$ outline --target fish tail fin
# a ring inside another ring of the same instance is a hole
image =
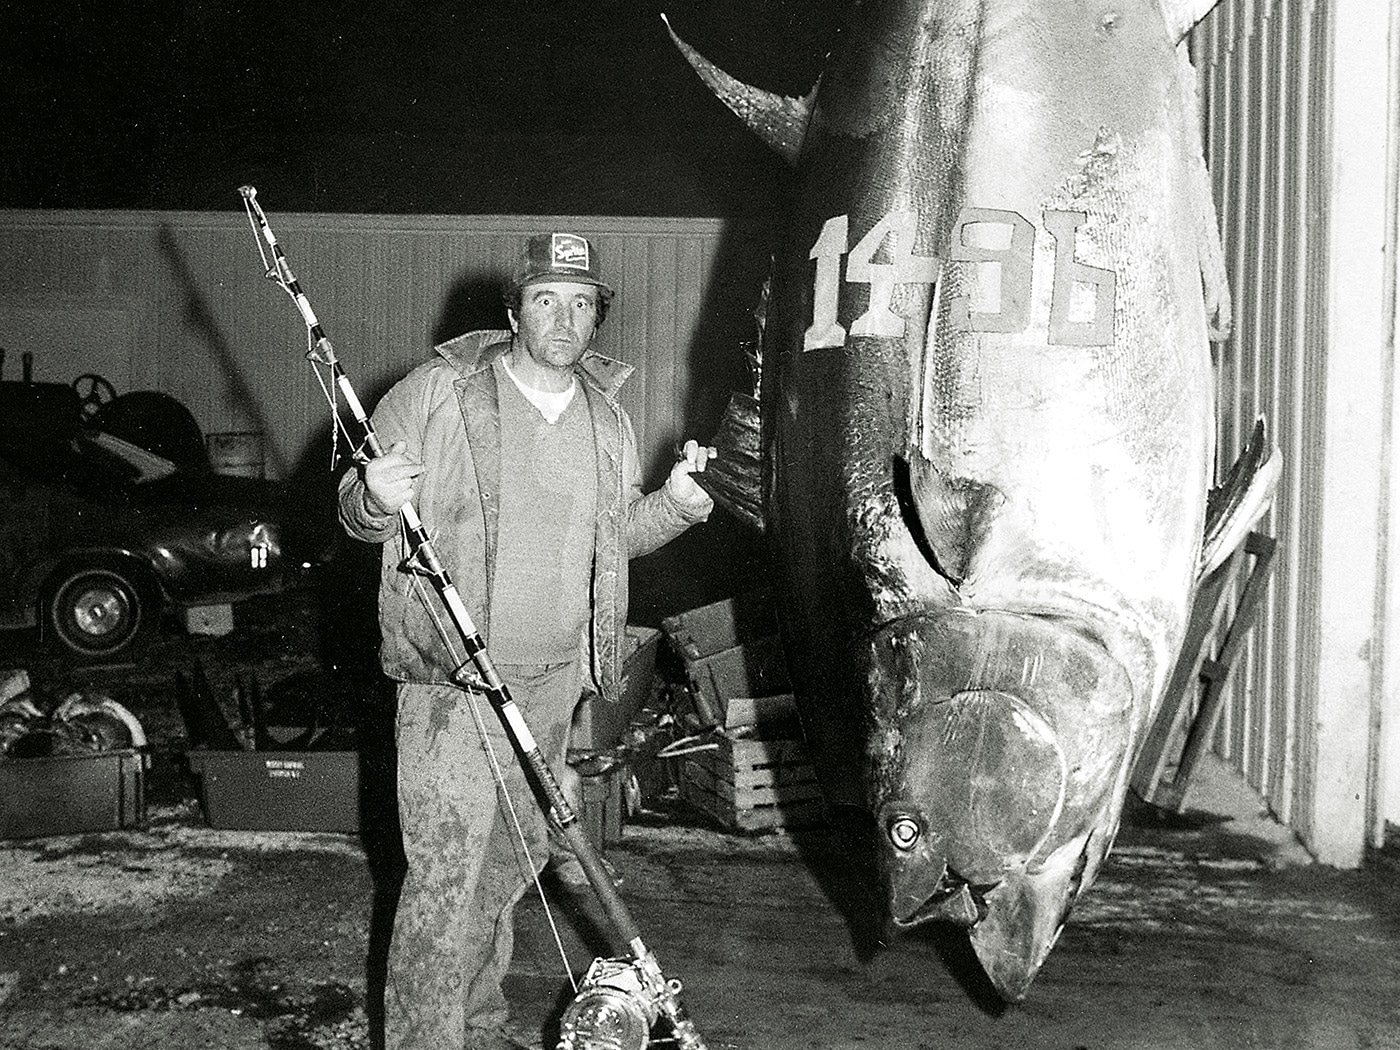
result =
[[[810,118],[816,87],[803,98],[784,96],[751,86],[730,75],[708,60],[676,34],[663,13],[662,18],[674,43],[712,92],[766,143],[780,154],[789,164],[796,165]]]

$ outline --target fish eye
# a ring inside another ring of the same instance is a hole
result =
[[[891,843],[898,849],[906,851],[912,849],[921,836],[921,829],[919,824],[914,818],[907,816],[902,816],[893,820],[889,825],[887,831]]]

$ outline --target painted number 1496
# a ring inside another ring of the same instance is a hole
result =
[[[843,346],[849,336],[901,337],[905,330],[905,320],[889,309],[895,284],[934,284],[942,262],[935,256],[916,256],[911,252],[918,218],[913,211],[895,210],[876,223],[852,248],[848,248],[849,216],[841,215],[827,219],[808,256],[816,261],[812,322],[804,336],[804,350]],[[1030,322],[1032,276],[1036,227],[1019,214],[1010,210],[965,207],[953,229],[949,261],[999,264],[1000,292],[996,310],[972,310],[969,294],[953,296],[949,306],[951,324],[956,330],[1004,333],[1022,332]],[[1059,345],[1106,345],[1112,342],[1116,273],[1079,262],[1074,259],[1075,233],[1088,219],[1085,212],[1044,210],[1044,229],[1056,240],[1047,342]],[[849,332],[837,321],[841,255],[847,255],[845,282],[869,285],[868,308],[852,322]],[[1005,247],[992,248],[966,243],[965,232],[979,226],[1004,228],[1010,234]],[[1093,315],[1086,320],[1071,319],[1072,294],[1077,283],[1093,290]],[[875,254],[887,241],[886,262],[874,263]]]

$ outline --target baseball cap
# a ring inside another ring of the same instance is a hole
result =
[[[586,238],[578,234],[563,232],[548,232],[529,237],[525,243],[520,264],[516,272],[515,287],[520,290],[529,284],[547,280],[553,280],[595,285],[610,297],[612,290],[599,276],[599,257],[596,247]]]

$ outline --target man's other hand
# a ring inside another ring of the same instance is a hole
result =
[[[710,500],[709,495],[698,486],[691,475],[705,470],[707,462],[717,456],[716,448],[701,445],[692,439],[686,441],[683,447],[681,456],[671,469],[666,483],[671,496],[681,503],[690,504]]]

